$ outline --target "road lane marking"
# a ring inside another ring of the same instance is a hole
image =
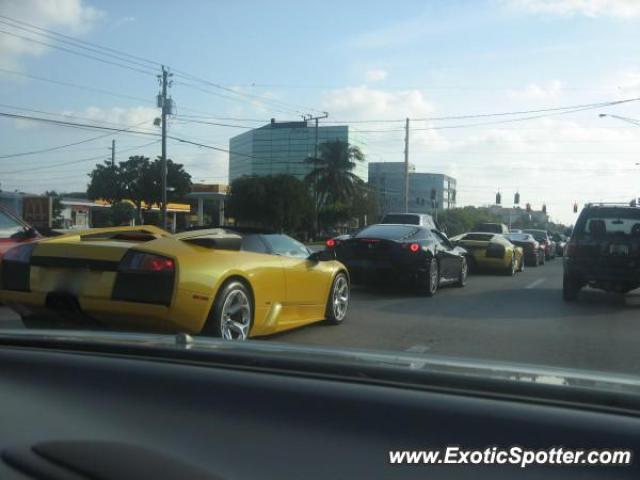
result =
[[[541,278],[534,281],[525,287],[527,289],[532,289],[541,284],[545,281],[545,278]]]

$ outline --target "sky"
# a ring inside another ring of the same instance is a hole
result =
[[[545,203],[553,220],[569,224],[574,222],[573,202],[630,200],[640,191],[640,127],[600,113],[640,119],[640,101],[592,109],[457,119],[440,118],[514,112],[603,103],[640,97],[640,2],[635,0],[331,1],[304,3],[280,0],[220,2],[186,0],[179,2],[96,0],[0,0],[0,112],[159,133],[152,120],[160,114],[155,105],[161,63],[174,73],[170,92],[177,108],[169,123],[169,135],[225,149],[229,138],[269,120],[297,120],[304,114],[330,113],[321,124],[348,123],[369,161],[402,161],[404,157],[404,118],[410,118],[410,161],[418,172],[446,173],[457,178],[459,205],[486,205],[492,203],[498,190],[508,205],[516,191],[537,210]],[[117,161],[138,153],[153,158],[161,153],[156,137],[71,128],[0,117],[0,188],[38,193],[48,190],[83,191],[93,165],[109,158],[112,137],[116,140]],[[169,140],[168,157],[183,164],[195,182],[226,183],[228,167],[228,153]],[[14,20],[137,57],[105,56],[96,46],[79,49]],[[78,142],[84,143],[41,153],[11,156]]]

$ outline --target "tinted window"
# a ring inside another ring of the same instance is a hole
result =
[[[9,216],[5,212],[0,211],[0,238],[8,238],[17,233],[23,230],[23,226],[18,222]]]
[[[264,243],[257,234],[251,234],[243,237],[242,244],[242,250],[251,252],[260,253],[268,253],[268,249]]]
[[[310,254],[310,252],[305,245],[286,235],[278,234],[268,234],[263,236],[271,247],[272,253],[285,256],[299,258],[307,258]]]
[[[512,241],[517,241],[524,242],[533,240],[532,236],[528,234],[517,233],[513,233],[506,236],[506,238]]]
[[[357,234],[355,238],[376,238],[392,240],[398,240],[410,238],[415,238],[420,232],[424,232],[424,230],[416,227],[404,225],[374,225],[364,229]]]
[[[386,215],[383,219],[383,223],[394,224],[403,224],[420,225],[420,216],[414,215],[390,214],[392,215]]]
[[[544,231],[530,230],[526,230],[526,232],[530,234],[534,237],[536,241],[543,241],[547,240],[547,233]]]
[[[463,240],[478,241],[489,241],[493,239],[495,235],[490,234],[474,233],[473,233],[465,235],[462,239]]]
[[[604,233],[611,233],[618,232],[626,234],[637,231],[640,227],[633,228],[636,224],[640,224],[640,209],[634,208],[599,208],[595,209],[588,209],[583,211],[574,229],[574,235],[578,236],[582,236],[591,232],[593,223],[600,223],[604,228]],[[594,222],[597,220],[601,222]]]

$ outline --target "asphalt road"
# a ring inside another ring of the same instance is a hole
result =
[[[548,365],[636,373],[640,370],[640,291],[623,296],[588,289],[583,291],[576,303],[564,303],[561,298],[562,260],[556,259],[541,267],[529,268],[513,277],[485,274],[471,276],[465,288],[445,287],[432,298],[399,289],[370,289],[354,287],[350,309],[345,323],[339,326],[316,324],[274,336],[266,340],[286,343],[442,354]],[[0,328],[22,327],[19,318],[5,307],[0,307]]]

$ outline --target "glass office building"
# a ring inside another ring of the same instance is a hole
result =
[[[433,213],[434,209],[431,199],[432,191],[434,191],[438,209],[456,208],[456,179],[443,174],[415,172],[415,168],[410,165],[409,174],[409,196],[408,208],[410,213]],[[378,192],[381,214],[404,211],[404,162],[370,162],[369,166],[369,182]]]
[[[314,155],[316,137],[315,126],[310,122],[277,122],[273,120],[268,125],[248,131],[230,139],[229,146],[229,183],[240,176],[261,176],[285,174],[291,175],[301,180],[313,169],[312,165],[305,163],[305,159]],[[349,137],[349,126],[319,126],[318,131],[318,143],[338,140],[355,144],[354,139]],[[366,161],[356,165],[354,172],[366,182],[368,173]]]

